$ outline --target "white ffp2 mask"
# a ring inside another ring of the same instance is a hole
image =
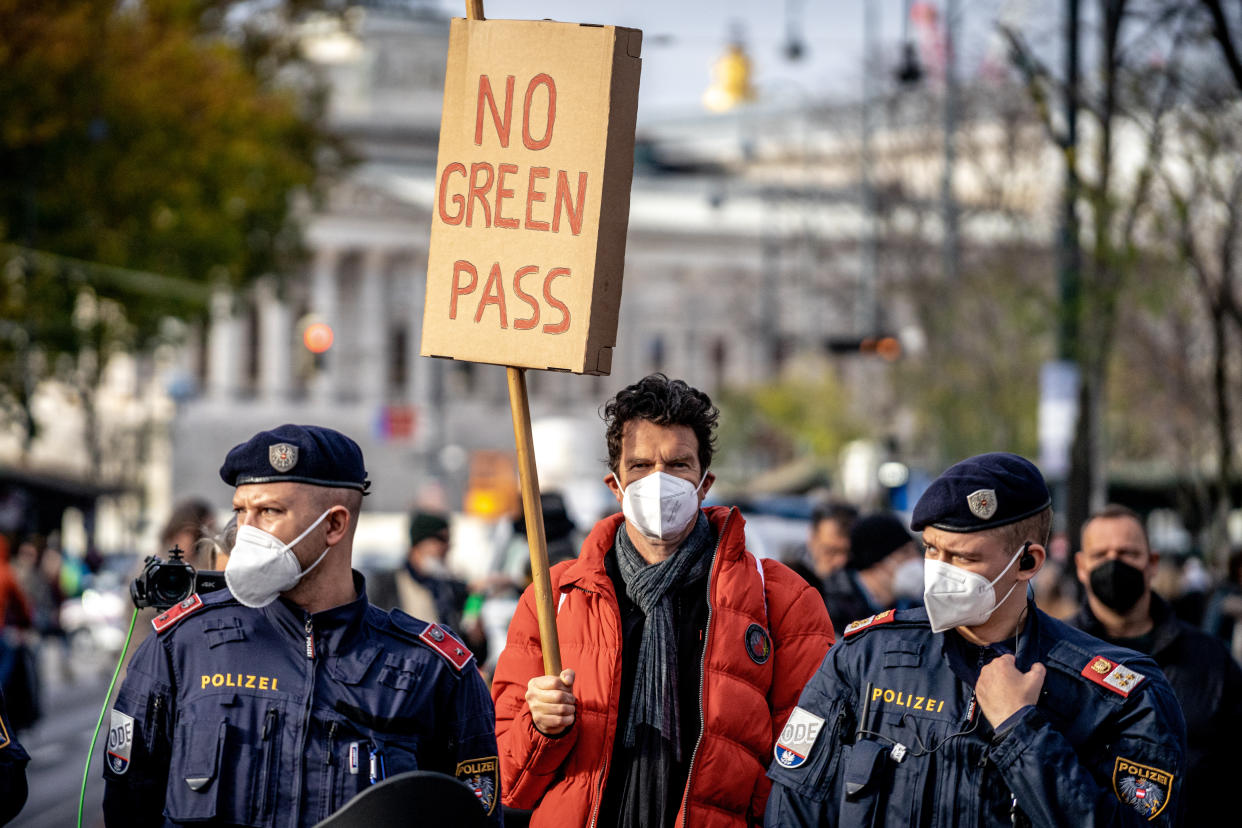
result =
[[[697,486],[688,481],[661,471],[657,471],[632,482],[623,490],[622,511],[627,521],[636,527],[641,534],[652,539],[666,541],[676,537],[695,519],[699,503],[697,495],[706,477],[706,471]],[[614,473],[614,480],[620,485],[619,479]]]
[[[932,631],[938,633],[959,626],[970,627],[985,623],[999,605],[1007,599],[1017,585],[1017,580],[999,601],[995,597],[994,586],[1009,569],[1027,547],[1023,545],[994,580],[989,581],[982,575],[936,560],[924,560],[924,602]]]
[[[250,525],[238,526],[234,547],[225,569],[225,580],[233,596],[246,607],[260,608],[272,603],[280,594],[293,588],[302,577],[314,569],[324,559],[330,546],[304,571],[292,549],[323,521],[332,510],[328,509],[296,538],[287,544],[269,533]]]

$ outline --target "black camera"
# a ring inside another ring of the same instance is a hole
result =
[[[142,571],[130,586],[131,598],[137,608],[152,607],[161,610],[167,609],[185,600],[195,593],[206,593],[223,588],[225,584],[224,573],[216,571],[197,571],[183,559],[183,552],[178,546],[168,551],[167,562],[154,555],[146,557]]]

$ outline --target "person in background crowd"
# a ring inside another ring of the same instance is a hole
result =
[[[33,575],[27,576],[22,570],[29,566],[30,551],[26,552],[26,561],[19,561],[16,566],[9,564],[9,538],[0,534],[0,617],[3,633],[0,637],[0,686],[11,703],[6,713],[10,726],[23,730],[34,725],[42,715],[39,662],[29,631],[33,628],[41,639],[49,636],[60,643],[59,669],[68,678],[67,640],[60,628],[60,603],[58,585],[56,591],[38,568],[37,551]],[[23,579],[46,596],[46,602],[36,608],[28,598],[22,586]],[[37,614],[41,609],[46,615]],[[0,761],[4,753],[0,749]]]
[[[531,826],[746,826],[760,823],[768,786],[762,775],[766,757],[801,686],[834,640],[831,625],[818,593],[776,560],[757,560],[745,547],[745,523],[737,509],[701,506],[715,478],[710,470],[718,412],[705,393],[658,373],[620,391],[605,407],[610,487],[622,510],[596,524],[576,560],[560,563],[550,570],[564,670],[557,676],[544,676],[533,588],[524,593],[496,668],[493,688],[506,805],[534,809]]]
[[[21,585],[21,580],[18,573],[10,562],[10,541],[6,535],[0,534],[0,626],[7,628],[29,629],[34,624],[34,611]]]
[[[237,531],[237,515],[233,514],[220,532],[212,534],[199,540],[196,545],[199,560],[205,561],[208,570],[221,571],[225,569],[232,549],[235,543]]]
[[[1073,554],[1066,532],[1054,532],[1048,546],[1048,555],[1038,576],[1031,580],[1037,605],[1049,615],[1060,620],[1067,620],[1077,613],[1082,603],[1081,589],[1074,572]]]
[[[825,581],[824,594],[829,615],[838,626],[898,606],[899,598],[895,589],[898,573],[908,566],[917,570],[920,594],[922,578],[921,554],[914,540],[900,519],[890,513],[874,513],[862,517],[855,522],[848,539],[850,559],[847,565],[833,574]],[[904,595],[902,601],[907,602],[909,597]]]
[[[181,549],[186,562],[196,569],[211,569],[210,560],[199,554],[201,540],[212,538],[216,531],[214,513],[209,503],[201,499],[193,498],[184,500],[176,504],[160,535],[160,556],[165,557],[169,551],[175,547]]]
[[[448,627],[463,639],[475,654],[480,663],[486,660],[487,641],[476,618],[471,618],[469,624],[463,624],[463,612],[470,593],[466,583],[452,575],[446,564],[450,543],[448,516],[439,513],[416,511],[410,514],[409,545],[405,566],[391,573],[384,573],[373,578],[377,585],[375,605],[383,609],[399,608],[411,616]]]
[[[859,514],[855,507],[842,503],[829,503],[814,509],[807,545],[809,562],[820,579],[825,581],[836,572],[845,567],[850,558],[850,533]]]
[[[30,606],[33,626],[38,633],[42,634],[56,625],[59,607],[51,585],[43,575],[41,567],[42,549],[37,539],[29,537],[19,543],[13,558],[12,567],[20,588]]]
[[[1183,787],[1185,825],[1209,825],[1232,808],[1232,758],[1242,740],[1242,671],[1219,640],[1174,616],[1168,603],[1152,590],[1151,582],[1160,556],[1150,548],[1141,517],[1126,507],[1113,504],[1092,515],[1081,530],[1081,548],[1076,556],[1077,576],[1086,591],[1086,602],[1071,624],[1111,644],[1151,656],[1162,669],[1180,703],[1187,726],[1187,764]]]
[[[1226,579],[1217,587],[1210,600],[1205,615],[1204,626],[1205,630],[1223,640],[1236,661],[1242,662],[1242,546],[1234,549],[1227,559]]]
[[[507,640],[508,629],[523,592],[531,582],[530,556],[524,512],[513,519],[511,529],[497,548],[479,607],[479,617],[486,634],[488,657],[484,673],[490,676]],[[549,565],[576,558],[582,538],[569,514],[562,493],[550,491],[540,494]]]
[[[1175,695],[1152,659],[1103,643],[1040,612],[1028,598],[1029,583],[1043,565],[1052,519],[1050,493],[1036,466],[1015,454],[993,453],[969,458],[950,467],[927,488],[913,510],[912,529],[921,531],[925,554],[924,608],[882,613],[851,623],[804,690],[774,749],[767,826],[989,826],[1130,826],[1178,824],[1185,757],[1185,728]]]
[[[388,614],[368,604],[364,577],[352,569],[353,542],[364,495],[370,485],[358,445],[342,433],[316,426],[285,425],[260,433],[229,451],[219,475],[232,488],[238,531],[225,574],[228,588],[188,599],[154,619],[155,634],[138,649],[112,711],[104,757],[104,816],[108,826],[207,825],[311,826],[323,820],[364,788],[406,771],[427,770],[448,774],[469,786],[495,826],[501,824],[493,707],[470,651],[448,631],[395,610]]]
[[[1197,628],[1202,626],[1212,586],[1212,577],[1198,556],[1185,556],[1179,562],[1178,592],[1169,602],[1173,606],[1174,614],[1191,625]]]

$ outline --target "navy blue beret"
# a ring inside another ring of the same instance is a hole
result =
[[[284,424],[274,429],[261,432],[230,450],[219,472],[223,481],[230,486],[276,482],[294,482],[336,488],[350,488],[365,492],[369,486],[361,450],[355,441],[337,431],[320,426]]]
[[[951,532],[965,533],[986,530],[1017,522],[1047,509],[1051,504],[1051,497],[1043,476],[1031,462],[1017,455],[997,452],[971,457],[952,466],[934,480],[918,501],[912,515],[911,528],[917,532],[928,526]]]

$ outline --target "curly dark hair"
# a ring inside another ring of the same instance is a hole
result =
[[[660,426],[684,425],[693,429],[698,443],[698,458],[702,472],[709,468],[715,448],[714,434],[719,414],[708,395],[680,380],[670,380],[663,372],[650,375],[618,392],[604,407],[603,418],[606,424],[606,439],[609,456],[609,468],[618,472],[625,424],[632,420],[645,420]]]

